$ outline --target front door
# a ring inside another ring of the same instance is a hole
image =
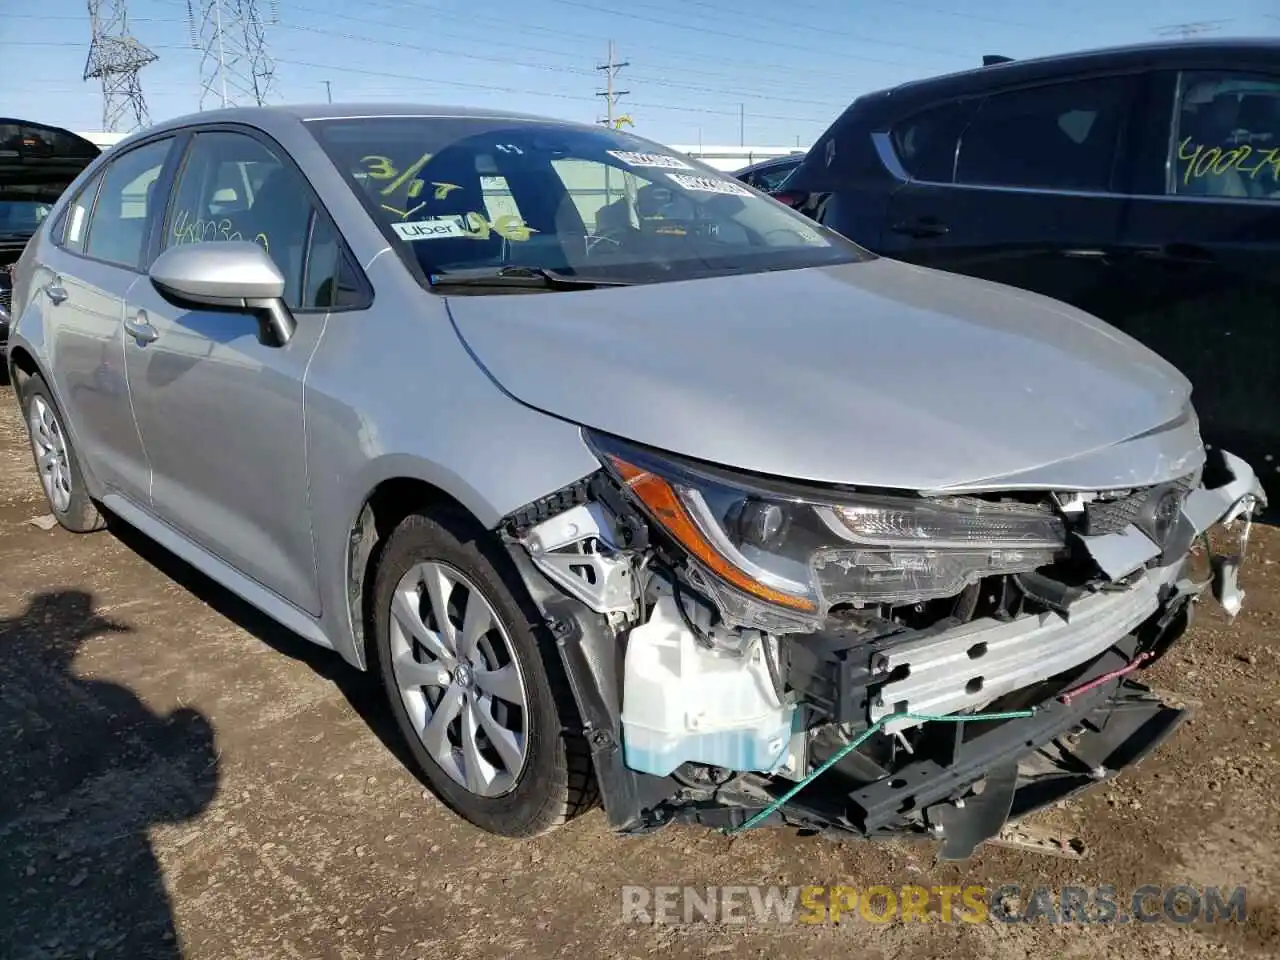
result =
[[[1280,71],[1223,70],[1160,74],[1164,109],[1152,112],[1161,122],[1150,127],[1139,176],[1143,188],[1133,202],[1125,230],[1127,309],[1113,322],[1163,355],[1189,376],[1205,442],[1227,448],[1252,462],[1276,503],[1280,493],[1280,266]]]
[[[173,194],[160,246],[244,239],[263,245],[287,278],[286,300],[298,319],[294,337],[282,347],[260,343],[257,318],[246,312],[180,308],[159,294],[147,277],[138,278],[127,294],[125,306],[127,368],[138,426],[153,473],[151,511],[233,567],[296,606],[316,616],[320,611],[309,511],[306,448],[303,415],[303,378],[323,330],[324,312],[307,312],[303,294],[303,269],[313,210],[298,173],[256,138],[238,132],[215,130],[196,134]]]

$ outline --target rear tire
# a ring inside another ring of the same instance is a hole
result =
[[[22,386],[21,400],[36,468],[49,506],[57,522],[72,533],[87,533],[103,529],[106,525],[104,518],[89,495],[76,452],[63,424],[61,414],[44,379],[35,373]]]
[[[596,784],[576,707],[556,649],[511,560],[491,535],[458,509],[408,515],[390,535],[378,563],[373,604],[375,659],[392,711],[418,771],[446,806],[483,830],[510,837],[531,837],[547,832],[590,808],[596,801]]]

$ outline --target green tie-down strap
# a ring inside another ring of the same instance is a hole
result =
[[[976,722],[1026,718],[1034,715],[1034,709],[1012,711],[955,715],[937,715],[902,712],[885,715],[830,757],[793,787],[756,814],[736,827],[722,828],[721,833],[729,835],[751,828],[764,820],[781,808],[810,783],[837,763],[891,721],[907,719],[923,722]]]

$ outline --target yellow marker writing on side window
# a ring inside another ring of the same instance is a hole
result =
[[[1186,163],[1183,179],[1183,184],[1211,175],[1222,175],[1232,170],[1256,179],[1261,171],[1269,171],[1273,179],[1280,180],[1280,147],[1255,151],[1251,145],[1243,144],[1225,149],[1221,147],[1208,147],[1202,144],[1193,147],[1189,136],[1179,143],[1178,158]]]

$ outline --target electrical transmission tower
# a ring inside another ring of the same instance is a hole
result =
[[[212,96],[224,107],[244,104],[263,105],[271,94],[274,80],[274,62],[266,48],[265,23],[278,23],[278,0],[270,0],[270,19],[265,21],[260,12],[258,0],[187,0],[192,46],[201,51],[200,82],[200,109],[204,109],[207,100]]]
[[[104,132],[116,132],[126,117],[133,123],[127,132],[149,125],[150,118],[142,91],[139,74],[142,68],[157,60],[158,56],[128,32],[126,0],[87,0],[91,26],[91,44],[83,74],[83,80],[99,79],[102,90],[102,123]]]
[[[597,66],[598,70],[606,71],[606,90],[597,92],[598,96],[606,97],[607,107],[607,118],[598,122],[608,125],[612,129],[618,129],[623,124],[633,125],[631,118],[625,114],[615,118],[615,108],[618,101],[621,97],[627,95],[631,91],[615,89],[615,81],[620,70],[630,64],[626,61],[620,62],[615,60],[614,42],[610,40],[608,48],[608,63]]]

